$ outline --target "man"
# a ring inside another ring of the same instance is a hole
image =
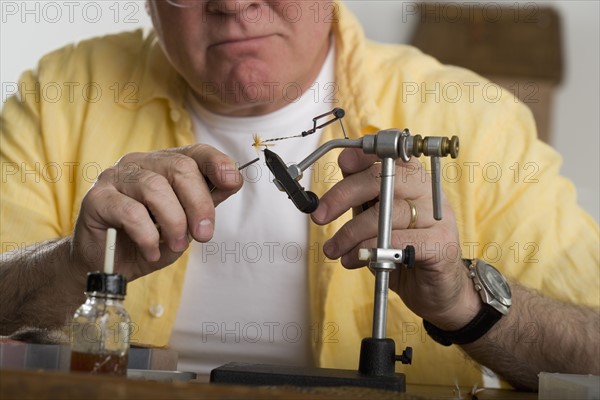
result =
[[[157,38],[136,32],[94,40],[57,51],[42,60],[36,74],[24,74],[23,85],[34,88],[47,82],[91,83],[120,89],[95,102],[63,100],[53,103],[23,93],[7,101],[3,115],[1,162],[9,167],[2,193],[2,243],[31,244],[2,255],[2,335],[30,326],[50,328],[63,326],[82,299],[85,274],[101,267],[105,229],[118,228],[117,270],[131,281],[126,305],[135,323],[134,341],[177,348],[192,366],[200,365],[215,345],[222,353],[250,335],[235,324],[250,314],[244,327],[269,329],[251,337],[240,351],[250,350],[252,340],[293,349],[291,361],[326,367],[356,368],[360,338],[370,336],[373,278],[357,259],[358,248],[375,246],[377,205],[351,218],[343,213],[378,197],[380,168],[375,158],[353,150],[329,154],[311,173],[312,188],[322,199],[309,225],[264,176],[257,184],[244,183],[236,164],[251,158],[251,132],[266,129],[265,138],[302,132],[314,111],[341,105],[346,111],[345,128],[354,137],[391,127],[405,127],[424,135],[458,134],[462,142],[460,164],[445,164],[457,171],[445,178],[444,220],[437,222],[432,219],[430,185],[419,162],[397,163],[392,246],[416,245],[418,263],[414,271],[399,270],[391,277],[390,288],[401,296],[391,296],[387,334],[400,344],[414,347],[414,364],[406,369],[409,382],[473,384],[481,378],[479,366],[463,357],[462,350],[516,386],[535,389],[539,370],[599,374],[598,311],[598,283],[598,227],[577,206],[571,185],[558,176],[559,156],[536,140],[530,113],[505,94],[490,99],[485,81],[466,70],[442,66],[412,48],[367,43],[355,20],[341,3],[170,0],[148,2]],[[420,321],[427,320],[436,332],[452,332],[469,326],[485,307],[461,258],[486,257],[511,280],[512,306],[508,315],[486,328],[484,336],[461,346],[442,347],[425,334]],[[302,270],[284,254],[272,262],[263,256],[254,266],[251,257],[243,257],[248,267],[227,258],[228,247],[218,257],[208,258],[216,245],[268,243],[271,249],[300,242]],[[278,144],[286,159],[301,157],[340,133],[332,127],[316,137]],[[466,91],[457,101],[438,101],[409,94],[407,83],[425,89],[452,83]],[[62,178],[29,179],[25,173],[37,165],[61,165]],[[274,339],[268,333],[292,321],[305,334]],[[315,83],[328,94],[320,101],[306,100]],[[90,189],[89,165],[103,169]],[[535,168],[531,184],[521,177],[528,164]],[[322,254],[341,262],[347,269],[323,259]],[[328,174],[328,168],[339,163],[339,169]],[[274,319],[253,322],[265,314]]]

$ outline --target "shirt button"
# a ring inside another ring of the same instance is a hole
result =
[[[172,121],[177,122],[179,121],[181,117],[181,113],[177,110],[173,109],[170,113],[170,118],[171,116]]]
[[[156,318],[160,318],[164,313],[164,307],[160,304],[153,304],[149,307],[149,311],[152,316]]]

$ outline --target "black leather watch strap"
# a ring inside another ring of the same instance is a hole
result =
[[[479,339],[489,331],[502,316],[502,314],[490,305],[485,304],[480,312],[465,326],[459,330],[451,331],[445,331],[438,328],[426,320],[423,320],[424,328],[432,339],[445,346],[449,346],[453,344],[459,344],[459,345],[471,343]]]

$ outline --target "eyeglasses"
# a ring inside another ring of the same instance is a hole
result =
[[[182,8],[190,8],[199,7],[203,4],[207,4],[208,0],[164,0],[169,4],[175,7]],[[228,11],[230,9],[234,9],[236,10],[247,7],[244,2],[238,2],[236,1],[233,5],[231,4],[217,2],[209,7],[213,9]]]
[[[205,0],[166,0],[166,2],[173,6],[180,8],[192,8],[200,6],[207,1]]]
[[[235,1],[235,4],[217,2],[211,5],[209,5],[209,11],[218,12],[222,12],[229,13],[234,11],[238,11],[246,7],[244,3]],[[208,3],[208,0],[164,0],[169,4],[175,7],[184,9],[195,8],[199,8],[204,4]]]

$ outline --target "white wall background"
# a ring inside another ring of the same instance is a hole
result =
[[[564,157],[562,172],[574,182],[578,190],[580,203],[596,220],[600,221],[600,166],[599,162],[600,140],[600,32],[599,28],[600,0],[571,0],[567,1],[535,1],[540,5],[550,5],[559,10],[562,16],[566,69],[565,79],[556,96],[552,123],[554,140],[554,145]],[[9,94],[20,73],[25,69],[34,68],[39,57],[50,50],[78,40],[93,36],[150,26],[150,21],[145,11],[144,2],[139,0],[21,1],[0,0],[0,80],[2,84],[2,101]],[[401,1],[351,0],[346,3],[353,9],[364,25],[367,36],[376,40],[393,43],[407,42],[417,21],[415,16],[407,12],[414,2]],[[505,3],[526,5],[532,1],[512,0]],[[485,4],[486,0],[481,0],[469,3]],[[466,2],[458,1],[453,4],[461,4]]]

